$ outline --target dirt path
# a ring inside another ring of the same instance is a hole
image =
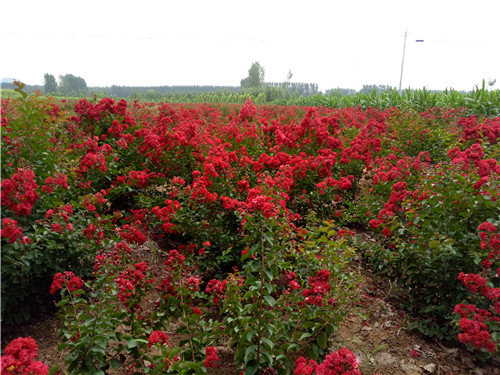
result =
[[[394,305],[390,297],[391,288],[388,281],[380,277],[374,277],[369,270],[364,269],[365,282],[363,304],[357,314],[351,314],[344,322],[332,340],[334,347],[345,347],[353,351],[359,360],[362,373],[366,375],[383,374],[406,375],[429,374],[442,375],[446,374],[461,375],[500,375],[500,360],[492,361],[488,364],[484,364],[477,361],[464,349],[420,336],[416,331],[410,331],[407,327],[412,322],[404,310]]]

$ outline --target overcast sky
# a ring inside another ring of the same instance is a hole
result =
[[[405,30],[407,34],[402,87],[470,90],[484,79],[498,79],[495,89],[500,87],[500,53],[499,0],[431,0],[323,0],[294,1],[268,0],[241,1],[237,0],[134,0],[88,0],[80,2],[64,0],[2,1],[0,34],[1,40],[0,78],[11,77],[29,84],[42,84],[45,72],[55,75],[72,74],[84,78],[88,86],[232,85],[237,87],[247,75],[252,62],[257,61],[265,68],[265,81],[282,82],[291,70],[295,82],[317,83],[322,91],[337,87],[359,89],[365,84],[381,84],[399,87]]]

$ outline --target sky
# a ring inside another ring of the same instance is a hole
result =
[[[306,1],[256,0],[249,1],[231,0],[118,0],[88,0],[81,2],[62,0],[2,1],[0,32],[0,78],[14,78],[29,84],[43,84],[45,72],[54,75],[72,74],[83,78],[89,87],[117,85],[124,86],[199,85],[239,86],[254,61],[265,69],[265,82],[284,82],[290,70],[293,82],[317,83],[320,91],[341,87],[360,90],[364,84],[387,85],[399,88],[402,67],[402,88],[414,88],[471,90],[483,80],[499,80],[493,88],[500,88],[500,30],[497,17],[500,12],[500,2],[496,0],[393,0],[310,0]]]

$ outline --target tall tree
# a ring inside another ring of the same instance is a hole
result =
[[[55,77],[51,74],[46,73],[44,76],[44,93],[47,94],[52,94],[57,92],[57,83]]]
[[[248,72],[248,77],[241,80],[241,88],[256,88],[261,87],[264,83],[265,71],[263,67],[261,66],[259,62],[254,62],[250,68]]]
[[[67,74],[59,76],[59,84],[60,90],[63,95],[77,95],[86,94],[88,89],[85,81],[82,77],[77,77],[71,74]]]
[[[360,93],[365,94],[370,94],[374,91],[377,93],[381,93],[386,91],[390,91],[396,88],[393,88],[389,85],[384,85],[364,84],[361,90],[360,89]]]

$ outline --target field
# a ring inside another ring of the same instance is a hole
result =
[[[242,104],[173,104],[104,99],[58,100],[24,93],[21,98],[2,100],[2,327],[16,327],[44,312],[56,310],[60,321],[59,351],[65,355],[63,365],[38,361],[36,342],[25,337],[6,344],[2,358],[2,372],[21,374],[26,367],[37,373],[57,372],[77,374],[132,373],[243,374],[374,374],[384,366],[370,361],[367,350],[359,352],[344,330],[345,322],[360,322],[366,326],[393,315],[380,308],[394,309],[409,318],[398,321],[399,328],[449,347],[468,351],[478,366],[493,374],[500,348],[500,219],[499,196],[500,118],[462,107],[409,106],[349,107],[255,105],[250,98]],[[382,281],[391,304],[372,300]],[[440,368],[417,369],[402,373],[444,373]],[[415,360],[424,354],[419,345],[408,354]],[[369,350],[373,355],[383,347],[373,342]]]

